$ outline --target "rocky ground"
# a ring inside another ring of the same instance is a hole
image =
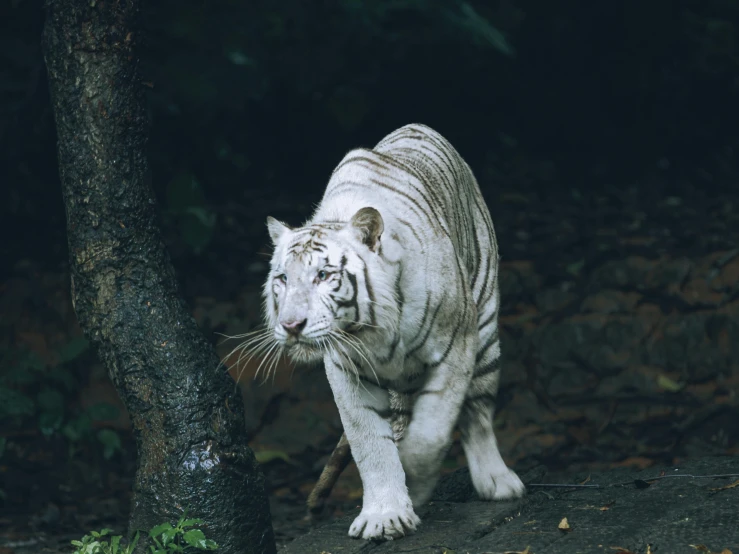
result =
[[[499,192],[487,195],[501,244],[502,332],[505,365],[497,423],[502,451],[507,461],[522,473],[541,465],[555,472],[593,471],[621,467],[642,469],[674,464],[703,455],[739,455],[739,191],[716,185],[709,189],[697,176],[688,184],[657,173],[644,182],[589,190],[535,187],[502,184]],[[124,412],[103,424],[120,432],[124,450],[106,461],[97,448],[82,446],[74,453],[60,436],[45,437],[34,427],[2,429],[8,441],[0,461],[0,554],[68,551],[68,541],[94,528],[125,529],[135,457]],[[257,365],[229,368],[243,389],[252,441],[267,476],[274,526],[280,546],[309,530],[304,501],[342,430],[321,368],[278,367],[273,378],[262,384],[251,379]],[[234,335],[252,328],[259,319],[259,286],[266,266],[263,257],[240,258],[230,239],[194,265],[184,256],[174,255],[194,316],[224,357],[237,343],[217,334]],[[50,368],[58,364],[60,348],[79,333],[69,300],[66,267],[46,267],[30,257],[17,262],[10,278],[1,284],[0,318],[7,327],[2,347],[30,349]],[[91,353],[75,358],[75,372],[86,377],[75,402],[104,401],[121,407],[102,369]],[[361,486],[354,466],[347,468],[330,500],[331,516],[339,516],[361,503]],[[298,203],[288,207],[275,203],[254,208],[245,228],[260,228],[268,211],[297,224],[308,213]],[[446,473],[465,464],[457,442],[444,464]]]

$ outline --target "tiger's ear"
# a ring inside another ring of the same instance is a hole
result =
[[[371,251],[376,251],[377,245],[384,228],[383,218],[379,212],[375,208],[369,207],[364,207],[357,211],[350,221],[352,228],[356,230],[362,243],[368,246]]]
[[[291,229],[288,226],[281,222],[270,216],[269,215],[266,222],[268,229],[273,245],[276,245],[282,235]]]

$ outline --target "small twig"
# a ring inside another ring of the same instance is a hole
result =
[[[317,521],[323,514],[326,499],[330,494],[333,487],[343,471],[352,459],[350,447],[345,434],[342,434],[341,438],[329,458],[320,476],[307,500],[308,514],[311,521]]]
[[[646,482],[655,481],[668,478],[692,478],[697,479],[702,478],[709,479],[724,478],[739,477],[739,474],[725,474],[703,475],[681,474],[671,474],[669,475],[665,475],[642,479],[641,480]],[[634,479],[630,481],[608,485],[612,487],[630,485],[634,483]]]
[[[607,485],[593,484],[546,484],[542,483],[528,484],[525,487],[562,488],[602,488],[624,486],[629,485],[633,485],[636,480],[647,482],[655,481],[668,478],[679,478],[677,477],[698,479],[701,478],[707,479],[728,478],[739,477],[739,474],[720,474],[704,475],[682,474],[674,474],[672,475],[665,475],[642,479],[634,479],[629,481]]]
[[[552,484],[532,483],[526,485],[527,488],[532,487],[561,488],[604,488],[600,485],[596,484]]]

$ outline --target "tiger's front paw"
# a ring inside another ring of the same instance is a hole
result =
[[[473,484],[478,495],[485,500],[502,500],[523,497],[526,491],[525,486],[515,472],[506,468],[506,472],[496,475],[487,475],[484,479],[473,474]]]
[[[349,530],[349,537],[360,538],[368,540],[391,540],[402,537],[415,531],[421,520],[410,506],[403,508],[376,510],[371,506],[362,509],[361,513],[354,521]]]

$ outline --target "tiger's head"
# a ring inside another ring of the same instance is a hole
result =
[[[383,217],[375,208],[365,207],[356,212],[348,222],[313,223],[294,230],[273,218],[268,218],[267,224],[274,247],[270,272],[264,287],[265,310],[268,327],[272,330],[274,340],[294,361],[305,362],[319,361],[327,350],[338,350],[351,358],[349,335],[380,329],[387,324],[388,311],[394,303],[392,285],[388,283],[386,265],[382,257],[380,240],[384,229]]]

